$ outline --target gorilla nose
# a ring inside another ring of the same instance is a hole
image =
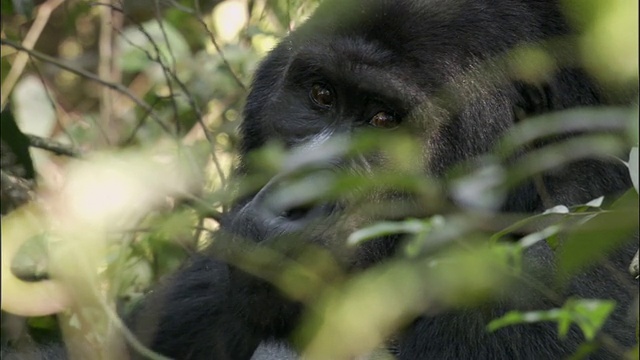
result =
[[[319,200],[326,196],[326,194],[330,187],[334,173],[329,170],[323,170],[310,173],[303,176],[299,176],[283,175],[274,177],[255,197],[258,206],[263,206],[263,211],[266,211],[266,215],[285,222],[305,222],[325,216],[331,207]]]
[[[319,204],[308,204],[294,205],[290,208],[284,210],[277,216],[285,221],[290,222],[302,222],[302,223],[316,219],[321,219],[331,214],[334,207],[328,203],[323,203]]]
[[[234,217],[233,221],[235,229],[243,232],[239,227],[248,226],[262,233],[261,238],[269,238],[269,233],[284,234],[302,230],[310,224],[321,220],[329,216],[335,208],[333,204],[326,201],[326,195],[330,190],[333,182],[334,172],[330,170],[323,170],[301,176],[297,175],[279,175],[270,180]]]

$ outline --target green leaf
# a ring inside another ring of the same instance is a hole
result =
[[[573,316],[584,334],[586,339],[590,341],[594,339],[597,333],[604,324],[609,315],[612,313],[615,308],[616,303],[611,300],[599,300],[582,299],[578,300],[569,301],[572,306]]]
[[[368,227],[363,228],[352,233],[346,242],[350,245],[356,245],[364,241],[370,240],[381,237],[396,234],[408,233],[409,234],[414,234],[426,232],[431,229],[432,225],[429,221],[424,221],[413,219],[403,221],[401,222],[380,222]]]
[[[541,322],[544,321],[557,321],[568,316],[567,310],[559,309],[551,309],[553,310],[541,311],[532,311],[528,312],[512,311],[506,313],[506,314],[499,318],[492,320],[487,326],[488,331],[492,332],[507,326],[520,324]]]
[[[32,317],[28,319],[28,323],[29,327],[33,328],[42,329],[46,329],[50,330],[54,329],[57,325],[56,319],[55,315],[50,315],[48,316]]]
[[[0,9],[2,12],[4,14],[8,16],[9,15],[13,15],[14,11],[13,1],[9,1],[5,0],[4,1],[0,1]]]
[[[634,188],[637,194],[639,191],[639,163],[638,165],[639,159],[639,155],[638,146],[632,148],[629,155],[629,159],[628,166],[630,175]]]
[[[585,342],[579,346],[575,353],[570,356],[567,360],[578,360],[587,359],[589,355],[595,351],[599,348],[598,344],[594,342]]]
[[[594,264],[624,243],[630,241],[637,229],[638,220],[638,195],[634,190],[630,190],[613,204],[610,210],[601,213],[578,226],[569,233],[568,238],[564,240],[558,252],[558,260],[559,270],[557,274],[558,279],[566,279],[586,266]]]
[[[33,0],[11,0],[12,6],[12,10],[15,10],[15,13],[22,15],[28,18],[32,17],[33,10],[35,6]],[[3,12],[5,10],[5,6],[3,4],[2,8]],[[7,3],[10,1],[5,0],[1,3]]]
[[[565,134],[589,130],[611,130],[613,131],[626,129],[630,118],[636,114],[638,110],[625,107],[601,107],[597,108],[574,108],[542,115],[529,119],[525,122],[520,123],[512,129],[499,145],[500,153],[507,155],[512,154],[523,147],[533,142]],[[607,122],[602,120],[607,118]]]
[[[31,281],[36,281],[48,278],[49,263],[48,248],[48,238],[47,234],[39,234],[30,238],[20,247],[11,263],[11,271],[20,278]]]
[[[555,321],[558,325],[558,333],[560,338],[565,337],[568,333],[572,324],[576,324],[581,330],[588,341],[593,340],[615,307],[616,303],[611,300],[569,299],[562,308],[540,311],[521,312],[517,311],[512,311],[507,313],[501,317],[493,320],[487,325],[487,329],[492,332],[507,326],[528,323],[533,323],[545,321]]]

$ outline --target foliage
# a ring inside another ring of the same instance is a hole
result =
[[[2,210],[2,267],[3,310],[27,317],[31,335],[56,336],[58,325],[74,354],[98,353],[107,358],[119,358],[125,341],[145,352],[117,318],[115,307],[127,309],[164,275],[172,272],[188,256],[216,240],[217,221],[232,199],[259,188],[277,172],[293,172],[292,183],[276,198],[283,204],[306,204],[345,196],[360,204],[367,222],[354,233],[344,234],[345,246],[354,246],[382,235],[403,234],[407,240],[399,258],[354,277],[343,276],[327,254],[313,248],[295,261],[286,261],[276,250],[265,250],[254,258],[240,259],[234,264],[272,282],[291,297],[305,301],[311,309],[296,336],[311,357],[332,358],[371,351],[393,331],[421,313],[477,304],[515,278],[523,277],[522,253],[539,241],[547,241],[555,249],[561,247],[557,283],[604,258],[638,230],[638,106],[566,110],[519,123],[489,155],[462,166],[443,182],[425,177],[412,162],[420,145],[404,134],[387,135],[365,134],[347,143],[338,139],[319,151],[288,153],[276,142],[251,155],[250,176],[230,193],[230,177],[237,154],[237,128],[251,75],[268,49],[312,11],[319,0],[137,1],[133,2],[69,0],[64,6],[50,1],[15,0],[3,3],[2,40],[3,134],[10,115],[20,130],[11,139],[31,142],[31,154],[16,161],[30,173],[35,169],[38,185],[30,202],[22,207]],[[496,210],[508,190],[526,180],[576,159],[593,156],[616,157],[627,164],[635,188],[618,199],[598,199],[576,207],[553,203],[545,214],[501,214]],[[593,1],[578,14],[575,1],[563,1],[569,18],[583,30],[584,61],[592,73],[615,94],[638,84],[637,2]],[[615,303],[596,299],[571,299],[559,308],[545,311],[511,312],[489,324],[489,329],[540,321],[556,321],[561,337],[576,323],[591,346]],[[317,164],[336,155],[347,156],[378,151],[394,165],[373,176],[346,172],[330,176],[314,173]],[[365,201],[366,193],[374,189],[396,190],[413,196],[426,208],[423,216],[400,221],[377,221],[382,208],[404,209],[392,199],[375,207]],[[543,76],[548,67],[545,46],[517,50],[514,70],[530,77]],[[575,136],[532,151],[515,164],[506,161],[524,146],[596,126],[612,134]],[[30,338],[3,328],[3,340],[27,346]],[[9,267],[16,273],[35,275],[40,282],[24,282],[10,274]],[[32,56],[21,60],[11,44],[22,44]],[[284,261],[278,272],[270,273],[262,264]],[[34,148],[34,136],[51,141]],[[55,322],[47,315],[64,309]],[[449,189],[454,201],[445,197],[440,189]],[[516,241],[509,241],[514,234],[525,234]],[[39,39],[27,47],[29,36]]]

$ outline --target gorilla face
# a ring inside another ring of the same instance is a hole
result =
[[[255,76],[253,88],[248,98],[242,128],[242,158],[271,141],[281,142],[290,152],[322,158],[323,163],[313,165],[323,171],[307,176],[316,179],[331,178],[331,172],[346,170],[373,175],[377,171],[391,165],[382,153],[348,154],[335,150],[339,141],[348,141],[368,132],[382,143],[400,134],[420,145],[419,151],[409,160],[411,167],[431,177],[441,177],[454,165],[490,150],[497,140],[514,123],[514,107],[522,98],[514,78],[500,62],[510,48],[540,40],[545,35],[542,29],[550,23],[558,33],[564,32],[559,12],[553,12],[555,5],[540,5],[537,11],[546,16],[542,20],[535,11],[519,17],[525,5],[515,1],[334,1],[326,0],[313,17],[282,42],[263,63]],[[274,239],[294,234],[305,242],[330,248],[337,258],[350,266],[358,267],[377,262],[391,254],[396,239],[383,239],[365,245],[365,249],[350,250],[344,246],[345,236],[356,227],[372,221],[371,216],[344,216],[357,213],[354,204],[343,198],[325,202],[278,203],[278,195],[289,188],[291,174],[279,174],[257,193],[240,201],[223,227],[252,241],[268,243]],[[410,201],[410,197],[397,191],[379,191],[368,193],[369,202],[392,198]],[[402,217],[395,208],[387,214],[377,214],[374,218]],[[539,204],[525,199],[526,211],[534,210]],[[247,173],[246,161],[240,165],[240,174]],[[592,101],[585,95],[584,103]]]
[[[424,200],[402,188],[384,186],[361,189],[357,186],[334,197],[304,199],[304,191],[294,192],[300,169],[285,163],[285,171],[271,179],[261,190],[238,201],[221,228],[245,240],[246,249],[266,247],[277,250],[285,258],[295,261],[324,253],[339,274],[357,272],[390,259],[396,253],[403,236],[397,233],[349,247],[346,240],[353,231],[381,220],[424,218],[444,208],[430,202],[441,201],[446,191],[437,179],[444,179],[451,168],[491,151],[505,132],[524,117],[571,107],[601,104],[597,89],[583,71],[561,65],[535,84],[518,77],[510,51],[522,46],[534,46],[568,32],[556,1],[523,2],[512,0],[487,1],[463,0],[449,1],[369,0],[359,1],[325,0],[309,20],[283,40],[260,65],[248,96],[241,130],[242,142],[239,175],[251,176],[248,160],[252,152],[271,142],[279,142],[293,154],[313,159],[302,177],[315,189],[329,185],[336,174],[348,172],[367,176],[376,183],[385,170],[399,174],[385,151],[358,152],[343,146],[365,134],[373,136],[381,147],[395,145],[399,136],[419,146],[406,161],[412,173],[422,173],[423,186],[434,186],[440,198]],[[244,268],[242,258],[231,261],[231,288],[237,292],[238,306],[250,314],[247,319],[261,318],[261,324],[285,324],[269,331],[283,334],[290,331],[301,308],[264,280],[270,266],[275,274],[287,271],[281,261],[251,269]],[[618,192],[629,187],[626,168],[592,160],[567,167],[546,178],[547,200],[568,205],[586,202],[603,194]],[[545,210],[545,203],[531,180],[510,190],[499,210],[510,212],[535,212]],[[609,179],[596,176],[586,185],[581,174],[591,171],[613,174]],[[339,275],[320,267],[329,282]],[[218,253],[227,251],[223,242]]]

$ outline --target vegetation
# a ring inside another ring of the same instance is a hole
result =
[[[545,241],[564,250],[558,253],[558,283],[600,260],[631,238],[638,228],[638,105],[574,110],[542,116],[518,125],[491,154],[463,167],[442,182],[426,178],[411,162],[418,145],[402,135],[382,142],[369,133],[348,144],[331,144],[324,154],[289,154],[275,142],[254,155],[250,178],[239,185],[231,175],[236,160],[237,128],[251,75],[262,57],[280,38],[308,17],[320,0],[141,0],[131,1],[45,0],[2,0],[2,55],[2,153],[0,161],[2,197],[2,341],[20,347],[59,338],[107,359],[121,359],[124,341],[140,348],[117,314],[125,314],[160,278],[176,269],[186,258],[216,240],[219,219],[233,198],[259,187],[283,168],[304,170],[319,157],[339,153],[381,151],[393,160],[394,168],[370,178],[346,172],[320,183],[306,180],[283,196],[283,201],[353,196],[353,187],[386,187],[409,192],[429,206],[429,214],[402,221],[376,222],[343,237],[349,247],[385,234],[404,233],[409,238],[399,258],[353,277],[335,276],[332,260],[318,253],[287,263],[276,272],[265,271],[264,264],[281,260],[277,251],[265,250],[252,258],[230,259],[239,267],[269,280],[291,297],[302,300],[312,308],[297,335],[311,358],[334,358],[374,350],[384,336],[417,313],[478,303],[514,277],[526,277],[521,268],[521,253],[536,242]],[[614,95],[638,91],[638,2],[621,0],[589,0],[583,12],[576,11],[579,0],[565,0],[567,16],[581,31],[585,67]],[[509,189],[547,170],[584,156],[616,157],[627,164],[635,187],[618,199],[599,198],[578,207],[552,203],[544,214],[501,214],[495,211]],[[587,342],[575,358],[582,358],[603,341],[597,333],[615,305],[610,300],[572,299],[554,310],[509,313],[488,325],[489,331],[520,323],[556,320],[561,338],[573,323],[584,333]],[[525,77],[542,77],[555,66],[546,54],[550,46],[520,49],[506,61]],[[567,132],[589,128],[595,124],[605,124],[612,134],[577,136],[539,149],[513,165],[502,165],[521,146]],[[439,190],[443,187],[450,189],[458,206],[454,207]],[[638,345],[625,350],[631,360],[638,357]],[[523,234],[519,241],[501,241],[515,234]],[[361,334],[357,342],[342,334]]]

